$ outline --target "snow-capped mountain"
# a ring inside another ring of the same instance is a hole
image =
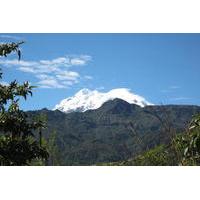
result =
[[[142,97],[131,92],[129,89],[125,88],[117,88],[119,89],[114,89],[104,93],[105,92],[100,92],[96,90],[83,89],[78,92],[73,96],[65,99],[55,106],[54,110],[59,110],[66,113],[75,112],[83,112],[89,110],[93,110],[98,108],[102,106],[102,104],[110,100],[117,99],[115,98],[121,99],[131,104],[135,104],[140,106],[143,107],[147,105],[153,105],[147,101]]]

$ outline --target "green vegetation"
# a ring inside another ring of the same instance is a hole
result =
[[[99,164],[97,165],[115,166],[164,166],[169,165],[170,161],[167,150],[165,145],[159,145],[154,148],[143,153],[139,155],[134,158],[131,158],[127,160],[123,161],[107,163]]]
[[[46,143],[46,147],[49,153],[48,165],[54,166],[58,166],[62,165],[62,159],[63,161],[62,154],[59,149],[56,142],[56,131],[53,131],[49,136],[47,140],[44,139],[44,143]]]
[[[174,165],[185,166],[195,166],[200,165],[200,115],[196,115],[192,120],[189,126],[188,130],[181,134],[176,135],[172,140],[170,144],[166,145],[159,145],[154,148],[147,151],[139,155],[134,158],[123,161],[108,163],[104,163],[99,165],[118,166],[170,166]]]
[[[43,148],[40,142],[38,142],[36,136],[35,138],[35,133],[38,132],[41,139],[41,131],[44,127],[44,123],[42,119],[38,118],[35,120],[31,120],[26,113],[19,109],[19,104],[20,98],[27,99],[28,95],[32,95],[33,86],[30,86],[28,82],[26,82],[21,85],[15,80],[8,84],[0,84],[0,165],[29,165],[31,161],[36,159],[40,159],[44,160],[48,158],[48,153],[45,148]],[[21,43],[0,44],[0,56],[6,56],[15,50],[17,53],[20,61],[21,53],[19,47],[23,42],[19,42]],[[2,79],[2,72],[0,75],[0,79]]]
[[[16,43],[6,43],[0,44],[0,56],[8,57],[6,56],[14,51],[17,52],[19,61],[21,57],[21,52],[19,48],[20,45],[24,43],[23,40],[22,42]]]
[[[200,115],[196,115],[192,120],[187,131],[182,135],[177,136],[173,142],[176,150],[177,152],[177,159],[180,159],[180,165],[200,165]]]
[[[168,153],[164,145],[160,145],[146,152],[142,155],[138,156],[134,161],[134,165],[143,166],[159,166],[168,165],[169,161],[167,154]]]
[[[81,113],[72,113],[66,114],[59,111],[51,111],[46,109],[30,112],[27,113],[31,118],[36,115],[43,114],[47,115],[47,129],[43,130],[43,135],[48,142],[50,135],[48,134],[55,130],[55,145],[57,149],[57,155],[59,158],[59,165],[95,165],[101,163],[118,162],[128,160],[142,154],[160,145],[162,146],[162,148],[158,148],[156,152],[161,149],[168,148],[167,151],[173,152],[169,148],[171,142],[177,133],[182,133],[194,114],[200,113],[200,107],[196,106],[149,106],[142,108],[136,105],[131,105],[122,100],[116,99],[115,100],[107,102],[100,108],[96,110],[88,111]],[[176,156],[171,153],[169,165],[178,165],[173,159]],[[160,163],[154,163],[151,165],[161,165]],[[52,161],[48,163],[52,166]],[[165,161],[162,165],[167,165]]]

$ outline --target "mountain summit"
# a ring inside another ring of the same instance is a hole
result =
[[[60,103],[55,106],[54,110],[59,110],[66,113],[75,112],[84,112],[88,110],[93,110],[98,108],[102,106],[106,101],[117,99],[115,98],[121,99],[131,104],[135,104],[141,107],[147,106],[148,105],[152,105],[142,97],[131,92],[129,89],[125,88],[120,88],[111,90],[108,92],[100,92],[96,90],[90,90],[85,88],[76,93],[73,97],[69,97],[61,101]]]

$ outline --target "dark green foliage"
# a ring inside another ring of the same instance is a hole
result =
[[[189,166],[194,165],[192,166],[200,165],[200,115],[196,115],[192,120],[189,126],[189,129],[184,132],[184,133],[176,135],[168,145],[160,145],[143,153],[138,156],[134,158],[123,161],[116,162],[110,163],[104,163],[100,165],[119,166],[167,166],[178,165]]]
[[[47,151],[41,145],[39,145],[37,140],[34,136],[35,132],[39,132],[41,139],[41,131],[44,126],[44,121],[40,118],[33,120],[30,119],[25,112],[21,111],[19,107],[19,102],[20,98],[24,98],[26,100],[28,95],[32,95],[33,86],[30,86],[28,82],[24,82],[21,86],[17,81],[13,81],[8,85],[4,85],[0,84],[0,135],[1,133],[0,142],[0,165],[28,165],[31,160],[36,159],[47,159],[48,155]],[[17,51],[20,60],[21,53],[18,46],[24,42],[7,44],[0,44],[0,56],[6,56],[13,51]],[[2,72],[0,77],[2,79]]]
[[[182,135],[177,136],[174,140],[174,145],[177,151],[177,153],[179,160],[179,164],[182,165],[200,165],[200,115],[196,115],[192,120],[187,131]]]
[[[27,137],[23,139],[17,137],[13,139],[12,137],[8,136],[1,136],[0,139],[0,164],[3,165],[13,165],[18,166],[25,165],[29,165],[30,162],[35,159],[45,158],[47,159],[48,158],[48,154],[45,148],[39,146],[37,141],[31,137]]]
[[[105,163],[99,165],[114,166],[163,166],[170,165],[169,163],[171,162],[169,154],[167,149],[165,145],[158,145],[158,146],[139,155],[134,158],[129,159],[124,161],[115,162],[111,163]]]
[[[135,158],[133,163],[134,165],[145,166],[164,166],[169,164],[169,158],[168,153],[165,146],[164,145],[160,145],[156,147]]]
[[[24,43],[23,40],[22,42],[16,43],[8,43],[0,44],[0,56],[8,57],[7,56],[7,55],[14,51],[16,51],[18,55],[18,58],[20,61],[21,57],[21,52],[19,48],[20,45]]]
[[[72,113],[66,114],[59,111],[50,111],[46,109],[40,110],[41,111],[28,112],[29,117],[42,113],[47,115],[47,128],[44,132],[44,137],[48,139],[49,138],[49,134],[52,130],[56,130],[56,137],[55,141],[62,161],[62,165],[93,165],[98,163],[113,162],[127,160],[130,158],[134,158],[138,155],[161,144],[169,144],[174,134],[184,131],[191,118],[195,114],[200,113],[200,107],[196,106],[149,106],[142,108],[136,105],[131,105],[122,100],[117,99],[107,102],[100,108],[96,110],[87,111],[83,113]],[[155,112],[161,119],[161,122],[157,117],[153,116]],[[165,123],[167,117],[167,126]],[[166,127],[170,125],[170,129]],[[172,161],[171,165],[175,165]]]
[[[59,150],[58,146],[56,142],[56,133],[54,130],[49,136],[47,140],[46,141],[46,147],[49,153],[48,165],[53,166],[57,166],[62,165],[62,159],[63,161],[62,154]]]

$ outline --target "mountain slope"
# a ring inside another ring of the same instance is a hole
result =
[[[123,88],[117,88],[119,89],[114,89],[106,93],[100,92],[96,90],[92,91],[87,89],[83,89],[81,90],[72,97],[67,98],[63,100],[57,105],[55,106],[54,110],[59,110],[66,113],[75,112],[84,112],[87,110],[93,110],[98,108],[102,106],[104,102],[118,98],[123,100],[131,104],[135,104],[140,106],[143,107],[147,105],[152,105],[142,97],[138,95],[131,93],[129,89]]]
[[[196,106],[179,106],[175,105],[157,106],[149,106],[141,107],[137,105],[128,103],[120,99],[116,99],[105,102],[100,108],[94,110],[90,110],[83,112],[75,112],[67,114],[57,110],[55,111],[44,110],[29,112],[29,116],[33,116],[42,113],[47,115],[48,123],[48,128],[44,132],[44,136],[48,137],[51,132],[55,129],[57,135],[56,142],[60,151],[61,165],[93,165],[97,163],[110,162],[125,160],[131,157],[134,157],[140,153],[157,145],[168,143],[171,136],[174,132],[181,133],[185,128],[187,124],[191,119],[194,114],[200,113],[200,107]]]

